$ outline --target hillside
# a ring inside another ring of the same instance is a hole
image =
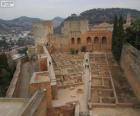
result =
[[[116,8],[109,8],[103,9],[99,8],[97,9],[93,9],[85,11],[81,13],[80,14],[80,15],[75,17],[71,16],[67,17],[64,21],[68,20],[72,20],[75,19],[73,20],[82,19],[86,19],[90,22],[89,23],[93,25],[98,24],[103,22],[112,23],[113,23],[113,20],[115,15],[119,16],[122,15],[126,21],[126,18],[128,14],[131,15],[132,18],[140,18],[140,11],[133,9]],[[63,21],[60,26],[55,29],[56,34],[57,33],[60,33],[61,32],[61,28],[63,25]]]
[[[23,16],[15,19],[10,20],[6,20],[0,19],[0,34],[5,34],[12,31],[13,30],[21,31],[22,30],[31,30],[32,26],[32,23],[37,22],[43,20],[38,18],[34,18]],[[54,27],[55,27],[59,26],[64,19],[60,17],[56,17],[53,19],[52,20]]]
[[[109,8],[105,9],[93,9],[85,11],[80,14],[80,17],[84,17],[84,18],[88,19],[90,24],[97,24],[103,22],[107,22],[112,23],[115,15],[120,16],[121,14],[124,18],[125,19],[127,18],[125,17],[129,14],[132,16],[130,17],[136,18],[140,17],[140,11],[132,9],[116,8]]]
[[[138,18],[139,17],[140,19],[140,11],[132,9],[115,8],[111,8],[103,9],[97,8],[99,9],[93,9],[82,12],[78,17],[77,15],[77,19],[82,19],[80,18],[88,19],[89,23],[92,24],[96,24],[104,22],[107,22],[112,23],[113,21],[114,16],[117,15],[122,15],[125,19],[128,13],[129,14],[134,18]],[[36,18],[32,18],[24,16],[11,20],[4,20],[0,19],[0,34],[3,33],[7,33],[12,31],[13,30],[19,30],[17,31],[26,30],[30,30],[32,28],[32,24],[33,22],[37,22],[41,20],[42,19]],[[52,20],[54,27],[56,28],[55,31],[56,32],[60,33],[60,30],[63,25],[63,22],[66,20],[71,20],[71,16],[67,17],[64,21],[64,19],[60,17],[56,17],[53,19]]]
[[[0,33],[6,34],[7,33],[12,31],[13,30],[21,31],[22,30],[30,30],[32,26],[33,21],[34,22],[37,22],[41,20],[42,19],[36,18],[32,18],[24,16],[14,19],[10,20],[4,20],[0,19]]]
[[[52,20],[54,28],[57,28],[64,20],[64,19],[60,17],[56,17],[53,19]]]

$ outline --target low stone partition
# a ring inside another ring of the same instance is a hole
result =
[[[57,97],[57,85],[56,76],[54,70],[52,59],[52,58],[47,48],[45,47],[47,46],[43,46],[44,53],[46,54],[47,58],[47,64],[49,75],[49,76],[51,83],[52,89],[53,87],[52,95],[56,95],[52,98],[56,99]]]
[[[19,90],[19,86],[18,88],[19,83],[19,79],[21,71],[21,66],[22,62],[20,61],[18,61],[15,72],[12,79],[9,87],[6,93],[6,97],[12,98],[10,97],[16,97]]]
[[[127,44],[123,46],[123,48],[121,58],[121,66],[128,81],[132,88],[139,100],[140,100],[140,88],[139,90],[140,86],[140,51],[139,51],[135,48],[129,44]]]
[[[101,103],[90,103],[91,107],[96,107],[100,108],[105,107],[135,107],[134,104],[130,103],[114,103],[116,104],[108,103],[105,104]]]
[[[78,102],[75,106],[75,115],[73,116],[80,116],[80,106]]]
[[[46,112],[47,108],[46,103],[44,97],[45,99],[44,91],[39,89],[39,91],[38,89],[30,99],[21,112],[19,116],[46,116]]]

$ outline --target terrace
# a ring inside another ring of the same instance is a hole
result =
[[[124,75],[119,66],[115,61],[112,55],[113,54],[97,53],[93,53],[89,55],[90,59],[91,75],[91,102],[92,106],[117,106],[115,105],[122,106],[139,106],[139,103],[133,92]]]
[[[77,86],[83,84],[82,76],[83,70],[83,65],[84,55],[82,54],[77,55],[73,55],[66,53],[62,53],[64,54],[58,53],[60,54],[53,54],[52,57],[54,62],[53,63],[56,76],[58,87],[64,87]]]

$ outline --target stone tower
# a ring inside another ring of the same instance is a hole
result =
[[[88,24],[88,20],[78,17],[76,14],[72,14],[69,18],[64,21],[64,25],[61,30],[61,31],[64,35],[68,35],[78,33],[83,33],[88,31],[89,29]]]
[[[32,32],[35,40],[35,44],[46,44],[49,40],[50,35],[54,34],[53,33],[53,25],[51,21],[39,21],[41,22],[34,23],[32,27]]]

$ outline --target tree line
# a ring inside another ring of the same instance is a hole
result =
[[[9,85],[14,73],[16,67],[15,63],[11,61],[9,63],[8,61],[9,57],[8,59],[7,56],[5,53],[1,53],[3,54],[0,54],[0,97],[4,97],[6,95],[6,91],[7,91]]]
[[[123,45],[124,40],[124,36],[123,21],[123,17],[121,16],[119,17],[115,16],[114,21],[113,33],[112,44],[112,51],[115,58],[119,63],[120,59],[120,58]]]
[[[136,19],[132,22],[131,26],[126,29],[125,34],[125,38],[124,38],[126,42],[130,43],[130,44],[139,50],[140,50],[140,18],[137,19]]]

